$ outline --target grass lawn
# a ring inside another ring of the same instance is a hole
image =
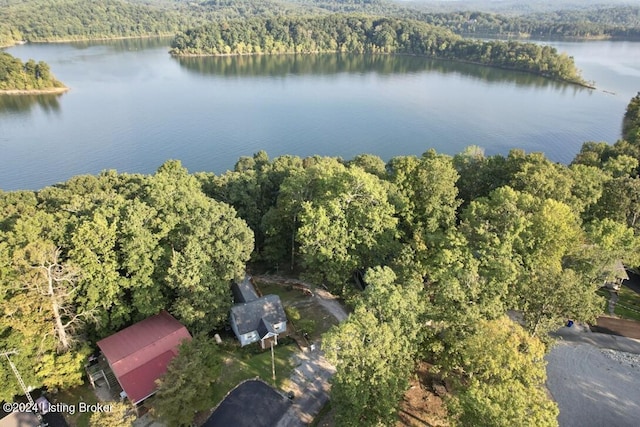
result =
[[[278,346],[274,347],[276,378],[275,385],[272,379],[272,366],[270,350],[260,351],[257,344],[241,348],[234,345],[228,345],[224,351],[226,358],[212,407],[217,405],[226,395],[232,389],[242,381],[257,377],[279,389],[287,378],[288,379],[293,368],[291,357],[298,348],[293,342],[287,344],[288,340],[284,340]]]
[[[614,309],[614,314],[620,318],[640,321],[640,295],[632,290],[624,286],[622,286],[618,292],[618,300]],[[610,292],[602,288],[597,291],[597,294],[606,298],[607,302],[605,305],[604,312],[608,314],[608,302],[610,298]]]
[[[622,318],[636,320],[640,321],[640,295],[632,290],[624,286],[622,286],[618,293],[619,297],[618,302],[615,307],[614,311],[616,315]]]
[[[316,302],[314,298],[305,294],[299,290],[289,289],[285,286],[258,283],[258,286],[263,294],[274,294],[280,296],[282,302],[285,307],[294,307],[300,312],[300,321],[294,323],[296,329],[306,328],[311,330],[304,331],[310,334],[310,340],[316,340],[332,326],[338,324],[337,319]]]
[[[52,396],[52,403],[61,403],[72,405],[77,409],[80,402],[84,402],[88,404],[94,404],[98,402],[97,398],[89,384],[84,384],[84,385],[76,387],[72,389],[62,391]],[[90,420],[91,413],[86,412],[82,413],[77,412],[74,414],[63,414],[70,427],[90,427],[89,419]]]

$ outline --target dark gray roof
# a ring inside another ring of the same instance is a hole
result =
[[[283,322],[287,320],[280,298],[276,295],[266,295],[256,300],[246,303],[234,305],[231,309],[231,319],[236,323],[239,334],[244,334],[253,331],[257,331],[261,322],[268,323],[272,325],[278,323]]]
[[[233,282],[231,287],[234,298],[234,301],[236,304],[241,303],[245,303],[257,300],[258,296],[255,290],[255,288],[251,280],[250,276],[246,275],[245,274],[245,278],[240,282]]]
[[[278,335],[276,330],[275,330],[270,322],[266,321],[263,316],[260,321],[257,330],[259,335],[261,339],[263,339],[270,334],[272,335],[270,336],[277,335]]]

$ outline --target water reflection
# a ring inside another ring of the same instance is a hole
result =
[[[40,94],[38,95],[0,95],[0,113],[29,113],[33,107],[38,106],[47,113],[51,113],[58,114],[60,111],[60,105],[59,100],[60,94],[56,95],[50,94]]]
[[[96,46],[104,46],[116,52],[131,51],[139,51],[166,47],[168,51],[173,36],[169,37],[132,38],[126,39],[117,39],[94,41],[83,41],[71,42],[70,45],[77,49],[84,49],[93,48]]]
[[[572,87],[582,91],[583,88],[525,73],[477,65],[477,64],[431,59],[407,55],[354,55],[336,54],[292,55],[257,55],[214,57],[181,57],[175,58],[181,66],[190,71],[205,75],[211,75],[229,77],[254,77],[258,76],[281,77],[289,75],[316,75],[346,73],[366,74],[371,73],[382,75],[428,72],[436,72],[442,74],[456,74],[487,82],[512,82],[519,86],[550,87],[558,89]]]

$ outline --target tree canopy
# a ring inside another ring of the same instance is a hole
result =
[[[502,10],[493,7],[495,2],[488,4],[468,3],[475,5],[473,10],[461,10],[468,4],[455,3],[457,10],[445,10],[450,2],[409,3],[380,0],[214,0],[189,1],[175,0],[142,1],[138,0],[92,0],[90,4],[81,0],[4,0],[1,4],[4,12],[0,17],[0,47],[22,40],[33,41],[44,41],[172,35],[178,31],[213,21],[237,18],[285,16],[322,15],[341,13],[355,13],[415,20],[445,28],[457,33],[477,36],[551,38],[566,37],[588,39],[593,38],[638,39],[640,35],[640,8],[633,5],[582,5],[578,8],[558,6],[539,11],[523,5],[515,10]]]
[[[390,425],[417,361],[427,361],[456,388],[450,405],[454,421],[464,425],[556,425],[557,408],[544,394],[544,351],[549,347],[549,333],[569,319],[591,323],[605,306],[595,291],[615,274],[616,265],[640,266],[640,179],[631,141],[613,144],[587,143],[570,166],[551,162],[542,154],[513,150],[507,155],[486,156],[478,146],[452,157],[429,150],[419,156],[398,156],[386,162],[374,155],[361,155],[351,160],[316,156],[303,158],[287,155],[271,159],[263,152],[239,159],[233,170],[220,175],[209,173],[190,174],[177,160],[168,160],[152,176],[105,171],[96,176],[80,176],[38,191],[0,192],[0,348],[19,350],[12,358],[27,384],[52,390],[69,388],[82,383],[82,368],[96,341],[166,308],[197,337],[182,348],[179,359],[162,381],[158,397],[168,409],[161,415],[173,425],[188,424],[196,404],[192,393],[211,391],[221,365],[217,349],[205,335],[226,325],[231,302],[230,281],[243,276],[251,257],[263,267],[299,273],[318,285],[324,285],[352,306],[352,315],[324,337],[324,350],[337,369],[333,380],[332,403],[338,422],[347,425]],[[8,366],[0,362],[0,400],[10,400],[21,390]],[[628,122],[634,122],[635,97],[628,108]],[[507,312],[520,321],[516,324],[505,316]]]
[[[545,387],[546,375],[544,358],[544,346],[538,339],[530,336],[520,327],[505,316],[491,321],[481,321],[475,334],[464,340],[464,361],[462,367],[463,373],[459,386],[461,391],[451,404],[456,425],[511,426],[557,426],[558,407],[548,396]]]
[[[51,389],[68,387],[82,383],[82,368],[91,343],[135,322],[166,308],[193,332],[207,332],[225,325],[232,300],[229,284],[232,279],[242,277],[253,247],[253,233],[230,206],[207,197],[201,191],[199,182],[176,161],[168,161],[152,176],[131,175],[106,172],[98,176],[79,176],[65,183],[36,192],[0,193],[0,244],[2,248],[0,270],[0,347],[20,350],[15,362],[27,383],[35,387],[43,385]],[[7,365],[0,364],[0,377],[6,380],[0,399],[8,400],[20,390]]]
[[[36,63],[32,58],[25,63],[5,52],[0,52],[0,91],[10,91],[14,90],[27,91],[64,88],[63,84],[55,79],[51,73],[49,65],[42,61]]]
[[[468,61],[498,67],[523,71],[573,83],[586,84],[581,78],[571,57],[557,52],[555,48],[531,43],[492,41],[465,39],[444,28],[413,20],[355,15],[328,15],[330,16],[256,18],[215,22],[178,33],[172,43],[171,53],[175,55],[220,55],[231,54],[348,52],[353,53],[403,53],[443,59]]]

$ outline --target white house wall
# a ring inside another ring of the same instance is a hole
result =
[[[259,335],[257,331],[253,331],[242,335],[240,335],[240,340],[241,346],[243,346],[259,341]]]

